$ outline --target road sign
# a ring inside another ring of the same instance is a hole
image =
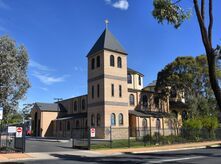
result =
[[[22,127],[17,127],[16,130],[16,138],[22,138],[22,131],[23,131]]]
[[[0,120],[4,119],[3,118],[3,110],[4,109],[0,108]]]
[[[8,129],[8,133],[16,133],[16,126],[9,126]]]
[[[91,137],[95,137],[95,128],[91,128],[90,133],[91,131]]]

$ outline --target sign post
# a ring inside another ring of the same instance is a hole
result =
[[[16,130],[16,138],[22,138],[23,128],[21,127],[17,127]]]
[[[90,133],[91,133],[91,137],[94,138],[95,136],[95,128],[91,128]]]
[[[0,106],[0,120],[4,119],[3,118],[3,110]]]

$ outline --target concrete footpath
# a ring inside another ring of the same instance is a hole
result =
[[[221,145],[221,141],[213,141],[209,142],[200,142],[196,143],[178,144],[173,145],[157,146],[146,147],[138,148],[132,148],[116,149],[112,149],[92,150],[77,150],[58,152],[54,152],[26,153],[22,154],[22,153],[1,154],[0,155],[0,163],[3,162],[15,161],[22,160],[39,160],[54,159],[58,159],[60,154],[61,155],[65,155],[69,156],[74,155],[72,156],[89,157],[96,157],[109,156],[118,155],[126,153],[145,153],[169,151],[185,150],[202,148],[219,146]]]

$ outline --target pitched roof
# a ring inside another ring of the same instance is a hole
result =
[[[101,50],[107,49],[105,50],[110,50],[118,52],[125,54],[127,54],[123,48],[118,41],[108,29],[106,28],[101,35],[94,45],[89,52],[87,56],[89,56]]]
[[[128,73],[137,74],[142,75],[140,76],[145,76],[143,74],[130,68],[127,68]]]
[[[39,110],[46,111],[51,111],[56,112],[60,111],[60,108],[58,104],[54,103],[44,103],[36,102],[35,105]]]

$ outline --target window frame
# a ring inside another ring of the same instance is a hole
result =
[[[119,85],[119,96],[121,99],[122,95],[122,85]]]
[[[130,94],[129,97],[129,102],[131,106],[134,106],[135,104],[135,98],[134,94]]]
[[[114,55],[110,55],[110,65],[111,67],[115,67],[115,59]]]
[[[95,125],[95,115],[93,114],[91,114],[91,126],[94,127]]]
[[[138,77],[138,83],[140,87],[142,83],[141,76],[140,74]]]
[[[117,66],[118,68],[122,68],[122,58],[119,56],[117,59]]]
[[[96,58],[96,66],[98,69],[101,65],[100,61],[100,57],[99,54]]]
[[[100,127],[101,125],[101,116],[98,112],[97,117],[97,126]]]
[[[78,108],[77,100],[75,100],[74,103],[74,112],[77,112]]]
[[[118,120],[119,126],[123,126],[124,124],[124,118],[123,113],[119,113],[118,118]]]
[[[94,86],[93,84],[91,90],[92,88],[91,92],[92,91],[91,95],[93,100],[94,98]]]
[[[116,117],[115,113],[111,113],[111,126],[116,126]]]
[[[91,69],[94,70],[95,68],[95,58],[92,58],[91,61]]]
[[[114,84],[111,84],[111,96],[114,97]]]
[[[128,84],[132,84],[132,75],[133,74],[129,73],[127,75],[127,82]]]

